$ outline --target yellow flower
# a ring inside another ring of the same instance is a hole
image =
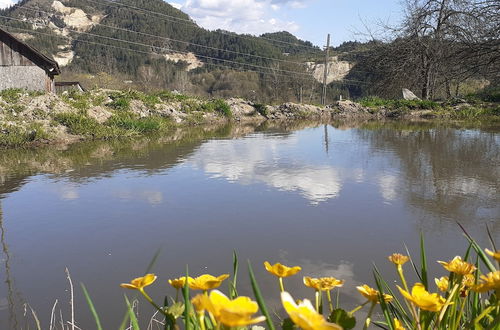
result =
[[[195,308],[195,309],[198,313],[202,313],[206,310],[209,310],[211,307],[211,303],[209,297],[205,294],[199,294],[192,298],[191,302]]]
[[[481,275],[480,280],[481,278],[481,283],[480,283],[472,288],[475,291],[483,293],[484,292],[492,290],[500,291],[500,271],[494,271],[496,272],[491,272],[485,275]]]
[[[324,277],[319,279],[321,284],[321,287],[323,291],[328,291],[333,289],[336,287],[342,287],[345,281],[343,280],[339,280],[333,277]]]
[[[439,312],[445,304],[445,299],[436,293],[432,294],[425,290],[424,285],[420,283],[416,283],[412,289],[411,294],[401,288],[402,287],[397,286],[402,295],[408,300],[412,302],[416,305],[423,310],[434,312]]]
[[[305,285],[306,286],[314,289],[318,291],[321,290],[321,284],[319,280],[320,279],[308,277],[303,277],[303,282]]]
[[[405,330],[405,329],[400,321],[396,318],[394,318],[394,329],[397,330]]]
[[[288,292],[282,292],[281,297],[282,303],[284,308],[294,323],[301,328],[305,330],[318,330],[337,329],[341,330],[343,328],[336,324],[327,322],[322,315],[316,312],[310,301],[306,299],[301,302],[297,305],[291,296]]]
[[[445,276],[446,277],[442,277],[439,279],[436,278],[435,281],[437,287],[440,291],[445,292],[448,290],[449,284],[449,278]]]
[[[500,250],[494,252],[488,249],[485,249],[485,252],[495,259],[496,261],[500,262]]]
[[[403,265],[407,262],[409,261],[409,257],[398,253],[395,253],[388,257],[389,261],[390,261],[396,265]]]
[[[451,272],[455,273],[459,275],[464,275],[473,273],[476,269],[474,265],[462,260],[461,256],[456,256],[454,259],[449,262],[438,261],[445,269]]]
[[[365,285],[356,287],[359,293],[360,293],[371,302],[374,303],[378,303],[379,301],[379,291],[372,288],[365,284]],[[392,301],[393,297],[392,296],[387,294],[383,294],[384,302],[388,302]]]
[[[342,287],[344,283],[344,281],[343,280],[339,280],[333,277],[326,277],[318,278],[304,277],[303,280],[304,284],[308,287],[310,287],[318,291],[329,291],[335,288],[336,287]]]
[[[168,282],[169,284],[176,289],[181,289],[185,286],[186,280],[186,276],[171,280],[169,278]],[[193,280],[193,278],[189,277],[188,278],[188,286]]]
[[[207,274],[205,274],[190,280],[188,278],[188,283],[189,287],[193,290],[201,290],[205,291],[209,290],[214,289],[220,286],[222,282],[223,281],[229,277],[229,274],[224,274],[217,277]]]
[[[465,288],[470,288],[474,286],[475,284],[475,276],[472,274],[465,274],[462,280],[462,286]]]
[[[198,312],[206,310],[212,314],[216,320],[216,321],[229,327],[241,327],[262,322],[266,319],[264,316],[253,318],[252,317],[258,310],[258,304],[247,297],[241,296],[233,300],[231,300],[221,292],[217,290],[212,290],[208,296],[203,294],[195,296],[192,300],[192,302]]]
[[[288,277],[294,275],[300,271],[302,267],[298,266],[292,267],[288,267],[279,263],[272,265],[267,261],[263,263],[265,267],[268,272],[278,277]]]
[[[120,284],[121,287],[131,289],[141,290],[145,287],[148,286],[154,282],[157,278],[157,276],[153,274],[147,274],[147,275],[133,279],[130,283],[124,283]]]

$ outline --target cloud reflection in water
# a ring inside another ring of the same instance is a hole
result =
[[[310,160],[291,158],[286,147],[296,143],[297,138],[292,135],[288,138],[253,135],[253,138],[227,141],[210,141],[202,145],[199,149],[188,161],[196,167],[202,169],[213,178],[224,178],[230,182],[237,182],[241,184],[263,183],[282,191],[297,191],[312,204],[318,204],[327,200],[338,197],[342,188],[342,182],[339,170],[328,164],[315,164]],[[352,175],[359,178],[363,176],[358,171]]]

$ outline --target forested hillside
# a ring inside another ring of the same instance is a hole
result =
[[[217,97],[238,96],[261,102],[300,101],[315,103],[320,101],[322,73],[324,54],[322,49],[287,32],[266,33],[260,36],[243,35],[221,30],[209,31],[200,27],[186,14],[161,0],[22,0],[14,7],[0,11],[0,26],[58,61],[63,70],[60,80],[80,80],[86,87],[133,88],[144,90],[167,89],[199,95]],[[337,63],[349,68],[348,72],[342,73],[328,86],[328,102],[337,99],[340,95],[353,98],[367,96],[400,97],[402,88],[410,88],[421,97],[434,99],[457,96],[498,85],[500,64],[499,33],[498,2],[489,0],[481,1],[408,0],[406,15],[401,26],[387,28],[392,34],[388,40],[375,40],[368,42],[347,42],[329,51],[332,57],[330,69],[334,70]],[[474,12],[475,16],[461,15],[466,10]],[[312,70],[316,70],[315,79]]]

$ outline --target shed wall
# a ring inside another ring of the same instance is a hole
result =
[[[11,88],[23,88],[36,91],[45,91],[49,92],[53,91],[53,80],[48,77],[45,71],[41,68],[37,66],[0,66],[0,90]]]

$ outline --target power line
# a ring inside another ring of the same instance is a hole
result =
[[[80,34],[116,41],[135,45],[147,47],[152,47],[164,50],[165,51],[169,51],[186,54],[189,54],[190,52],[183,51],[169,48],[165,47],[158,47],[150,44],[146,44],[117,38],[109,37],[87,32],[79,31],[67,28],[67,30],[75,33]],[[271,70],[279,72],[297,74],[295,75],[312,76],[310,73],[302,73],[295,71],[279,69],[275,69],[264,66],[253,64],[244,63],[230,60],[222,59],[204,55],[192,53],[199,57],[211,60],[219,61],[234,64],[242,65],[251,67]],[[0,15],[0,17],[13,20],[24,22],[23,20]]]
[[[160,36],[153,34],[147,33],[119,27],[108,25],[100,23],[93,23],[93,25],[96,25],[117,30],[133,33],[137,34],[161,39],[198,47],[230,53],[244,56],[257,58],[275,61],[300,65],[304,66],[304,63],[275,58],[246,53],[204,45],[176,39]],[[53,15],[53,13],[48,12],[40,10],[36,8],[25,6],[21,6],[23,7],[18,7],[18,9],[35,11],[59,17],[63,17],[59,15]]]
[[[271,70],[275,72],[263,72],[263,71],[244,69],[247,71],[271,75],[277,75],[290,77],[296,75],[304,76],[313,79],[313,76],[310,74],[293,71],[277,69],[273,69],[268,67],[221,59],[202,55],[198,55],[198,56],[217,61],[227,62],[240,65],[249,66],[261,69]],[[25,29],[3,25],[6,27],[15,28],[29,32],[41,34],[53,37],[63,37],[71,41],[82,42],[130,51],[148,54],[163,55],[160,53],[152,51],[147,52],[106,44],[84,40],[70,38],[66,36],[48,34],[35,31],[29,29]],[[153,45],[141,43],[104,36],[91,33],[67,29],[75,33],[88,35],[110,40],[149,48],[151,47],[180,53],[189,54],[188,52],[162,47],[157,47]],[[366,84],[365,82],[353,80],[344,79],[340,81],[335,81],[331,83],[344,83],[348,85],[355,85]],[[205,64],[218,66],[235,70],[237,70],[236,68],[218,63],[207,63]],[[23,20],[0,15],[1,18],[23,22],[26,22]],[[285,72],[283,73],[277,73],[279,72]]]
[[[118,49],[134,53],[144,54],[151,55],[157,55],[161,56],[162,54],[152,51],[144,51],[112,45],[100,43],[99,42],[84,40],[76,40],[76,42],[80,42],[95,45]],[[267,75],[286,77],[292,79],[298,79],[294,75],[283,74],[272,72],[267,72],[255,70],[243,69],[238,70],[238,69],[233,67],[221,64],[215,63],[206,63],[204,64],[209,65],[242,72],[252,72]],[[70,37],[51,34],[33,30],[29,29],[25,29],[2,24],[0,26],[7,28],[15,29],[27,32],[43,35],[54,38],[59,37],[64,38],[68,40],[73,41]],[[341,83],[347,85],[358,86],[361,82],[353,81],[354,83],[350,83],[349,84],[350,80],[345,80],[341,81],[333,82],[334,83]],[[262,79],[268,81],[274,81],[276,80]],[[309,77],[315,81],[312,76]],[[0,17],[6,17],[0,15]]]
[[[191,20],[182,18],[153,11],[142,8],[129,5],[117,2],[110,0],[101,0],[108,3],[110,4],[108,5],[116,7],[119,6],[129,8],[133,10],[156,15],[169,18],[175,20],[199,27],[196,23]],[[318,51],[318,47],[308,46],[279,40],[260,36],[250,37],[234,33],[224,31],[220,30],[215,30],[211,32],[213,32],[235,37],[238,37],[243,39],[254,40],[258,38],[269,41],[274,42],[305,48],[313,49]],[[85,0],[96,4],[103,5],[102,3],[96,1],[90,0]]]
[[[13,28],[33,33],[44,35],[51,37],[61,37],[71,41],[80,42],[113,48],[127,51],[153,55],[166,55],[153,51],[144,51],[96,42],[92,41],[77,39],[73,39],[67,36],[49,34],[37,31],[4,25],[2,25],[9,28]],[[207,65],[217,66],[234,70],[239,71],[261,73],[259,74],[288,77],[295,77],[297,75],[314,79],[313,75],[300,73],[293,71],[279,70],[257,65],[257,68],[262,68],[268,70],[273,70],[274,72],[247,69],[239,70],[234,67],[225,65],[218,63],[204,63]],[[152,45],[139,43],[120,39],[97,35],[94,36],[111,40],[149,48],[169,49],[162,47],[156,47]],[[367,84],[365,82],[354,80],[344,79],[339,81],[335,81],[330,84],[337,83],[356,86]],[[1,18],[23,22],[23,20],[0,15]],[[238,64],[250,66],[256,66],[254,65],[231,61]],[[85,32],[75,31],[73,32],[77,33],[91,35],[93,35]],[[284,71],[288,74],[275,72],[278,71]],[[227,60],[212,58],[216,60],[227,61]],[[181,53],[188,54],[187,52],[178,51]]]
[[[157,55],[162,56],[162,54],[152,51],[144,51],[128,48],[113,45],[105,44],[97,42],[85,40],[74,40],[69,37],[65,36],[61,36],[27,29],[0,24],[1,27],[10,28],[19,30],[31,33],[53,37],[61,37],[66,39],[72,41],[80,42],[90,44],[122,50],[127,51],[133,53],[137,53],[151,55]],[[283,74],[271,72],[267,72],[255,70],[245,69],[239,69],[229,66],[216,63],[205,63],[205,65],[218,67],[226,69],[230,69],[235,71],[246,72],[251,72],[260,74],[265,75],[280,76],[290,78],[295,78],[293,75]],[[335,81],[331,83],[338,83],[346,85],[358,86],[365,83],[357,81],[347,80],[340,81]],[[275,79],[265,79],[261,78],[261,80],[266,81],[275,82]],[[311,81],[316,81],[311,75]],[[0,15],[0,17],[6,18],[6,17]]]
[[[127,48],[113,45],[105,44],[97,42],[85,40],[75,40],[76,42],[80,42],[85,43],[107,47],[111,48],[118,49],[134,53],[146,54],[151,55],[157,55],[162,56],[162,54],[152,51],[143,51],[135,49]],[[235,71],[248,72],[252,72],[266,75],[281,76],[285,77],[294,78],[292,75],[276,73],[245,69],[239,70],[233,67],[225,65],[214,63],[205,63],[208,65],[231,69]],[[72,39],[68,37],[64,36],[59,36],[42,32],[5,25],[0,24],[1,27],[11,28],[32,33],[43,35],[51,37],[60,37],[65,38],[71,41]],[[0,15],[0,17],[5,17],[3,16]],[[310,78],[313,79],[312,75]]]

